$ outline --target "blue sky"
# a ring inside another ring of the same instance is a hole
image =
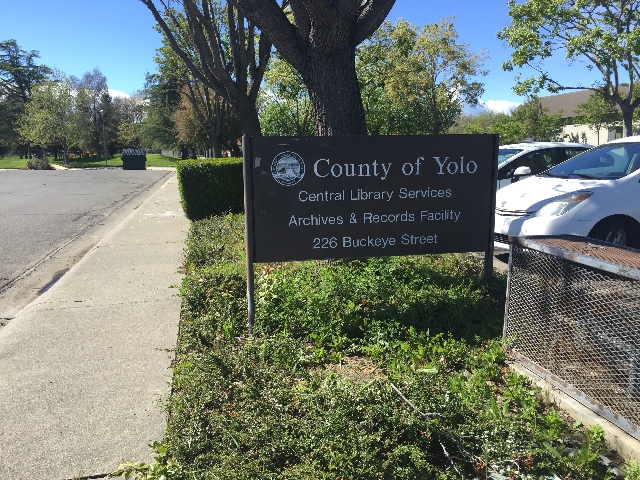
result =
[[[153,28],[154,23],[151,14],[139,0],[3,0],[0,5],[0,40],[15,39],[24,50],[39,50],[41,63],[79,77],[84,73],[98,67],[106,77],[110,89],[128,94],[132,94],[143,87],[146,73],[155,71],[154,54],[162,39]],[[444,17],[454,17],[454,24],[462,42],[468,43],[471,51],[488,50],[488,60],[484,63],[490,74],[482,79],[485,85],[485,92],[481,100],[494,109],[519,103],[524,100],[512,91],[515,73],[502,71],[501,64],[510,57],[510,49],[497,40],[496,33],[510,23],[506,0],[397,0],[388,18],[392,22],[401,17],[419,26],[437,22]],[[577,84],[591,77],[584,65],[575,64],[569,68],[558,59],[552,71],[565,81]]]

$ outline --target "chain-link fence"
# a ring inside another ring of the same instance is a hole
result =
[[[640,440],[640,251],[623,248],[581,237],[562,236],[512,239],[509,282],[504,332],[505,340],[510,343],[519,361],[579,401]]]

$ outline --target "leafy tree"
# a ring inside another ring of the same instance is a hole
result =
[[[0,98],[0,157],[6,154],[16,146],[18,142],[18,136],[14,129],[16,120],[23,107],[21,103],[12,99],[4,98]]]
[[[611,129],[618,125],[622,118],[620,111],[615,104],[610,101],[605,100],[600,94],[594,92],[587,101],[579,105],[575,112],[577,115],[575,119],[576,123],[584,124],[597,134],[597,141],[600,145],[599,133],[602,128]]]
[[[35,63],[39,57],[39,52],[33,50],[28,52],[20,48],[15,40],[0,41],[0,147],[6,151],[16,146],[18,138],[14,129],[17,119],[30,99],[34,85],[46,79],[51,73],[51,69],[46,66]]]
[[[148,148],[176,148],[180,145],[176,133],[176,128],[172,115],[180,100],[180,83],[176,78],[155,74],[147,74],[143,93],[146,107],[143,121],[140,127],[141,143]]]
[[[260,113],[263,134],[267,136],[312,136],[314,132],[311,114],[311,105],[308,98],[291,100],[271,100],[264,105]]]
[[[34,50],[28,52],[20,49],[15,40],[0,41],[0,96],[17,98],[24,104],[28,103],[32,93],[33,86],[38,83],[46,79],[48,75],[53,73],[49,67],[41,65],[37,65],[35,61],[39,56],[39,52]]]
[[[394,102],[389,93],[390,89],[387,83],[391,77],[395,66],[392,57],[394,50],[402,50],[408,53],[409,49],[395,43],[389,34],[390,25],[386,20],[369,41],[365,42],[358,47],[356,57],[356,69],[360,87],[366,121],[367,133],[371,135],[390,135],[405,131],[411,127],[411,121],[407,122],[408,118],[407,111],[399,107],[398,102]]]
[[[526,141],[559,141],[563,139],[563,126],[560,112],[553,115],[548,115],[548,109],[541,112],[538,97],[530,97],[527,101],[512,110],[509,114],[498,112],[482,112],[477,115],[473,115],[459,117],[455,129],[450,133],[467,133],[471,134],[490,133],[500,135],[500,144],[508,144]]]
[[[272,60],[269,68],[265,74],[265,91],[262,96],[262,106],[260,112],[261,129],[264,135],[273,136],[289,135],[294,136],[313,136],[313,125],[311,104],[309,98],[308,92],[299,74],[283,59],[276,55]]]
[[[358,72],[366,110],[369,133],[402,134],[442,134],[453,126],[464,104],[476,105],[484,90],[483,85],[472,78],[487,73],[482,67],[484,52],[477,54],[469,51],[468,44],[460,43],[451,18],[446,18],[435,24],[428,24],[421,28],[402,19],[398,20],[394,26],[386,20],[369,41],[359,48],[357,60]]]
[[[163,0],[157,0],[163,10],[158,9],[154,0],[140,0],[152,13],[170,46],[189,71],[195,80],[201,82],[234,107],[239,117],[243,133],[250,135],[260,135],[260,126],[256,104],[261,82],[271,54],[271,44],[266,35],[258,32],[255,22],[246,20],[242,12],[229,3],[223,9],[217,0],[206,0],[200,3],[193,0],[181,0],[182,11],[178,12]]]
[[[61,145],[63,149],[64,161],[67,162],[69,147],[77,143],[80,139],[78,128],[78,117],[83,113],[77,102],[77,92],[70,79],[58,74],[56,80],[45,81],[33,87],[31,100],[26,106],[18,121],[17,131],[26,141],[45,147],[51,145]]]
[[[89,149],[101,155],[105,148],[111,156],[114,154],[122,147],[119,144],[119,134],[120,122],[123,121],[122,112],[119,110],[120,106],[110,94],[108,90],[104,90],[99,99],[97,115],[94,120],[89,124],[91,134],[95,135],[94,139],[97,150]],[[104,140],[103,137],[103,125],[104,127]],[[93,116],[88,117],[93,120]],[[87,138],[93,138],[89,135]],[[104,144],[106,140],[106,149]]]
[[[536,141],[559,141],[563,139],[563,125],[561,117],[561,112],[551,115],[548,114],[548,108],[541,111],[538,97],[529,97],[529,99],[514,109],[510,116],[511,120],[521,127],[519,141],[527,140]]]
[[[515,90],[519,93],[535,93],[544,88],[554,92],[567,89],[588,88],[600,94],[603,99],[615,103],[620,109],[623,120],[623,136],[631,136],[633,114],[640,103],[640,96],[635,95],[640,49],[640,30],[638,26],[640,3],[636,0],[527,0],[522,4],[509,0],[509,14],[512,19],[511,25],[499,32],[498,37],[514,48],[512,59],[503,65],[504,70],[511,71],[516,67],[529,66],[535,70],[535,75],[522,81],[518,75],[518,83]],[[600,79],[590,86],[561,84],[544,67],[544,61],[560,50],[564,51],[569,62],[581,60],[586,61],[590,70],[595,69],[600,75]],[[620,88],[625,82],[629,88]]]
[[[307,88],[312,108],[315,133],[319,135],[357,135],[366,133],[365,116],[355,66],[356,47],[373,34],[382,23],[396,0],[287,0],[285,9],[275,0],[228,0],[228,3],[238,7],[249,20],[268,36],[282,58],[288,62],[299,74]]]
[[[131,97],[119,97],[113,98],[111,111],[115,118],[114,124],[116,127],[114,138],[107,143],[111,145],[113,150],[120,150],[126,148],[138,148],[142,146],[141,128],[142,122],[145,116],[145,100],[141,92]]]
[[[495,118],[493,125],[489,128],[487,132],[481,132],[477,130],[470,129],[469,133],[490,133],[499,135],[501,144],[510,144],[523,142],[534,138],[527,130],[525,125],[514,118],[513,115],[502,115],[498,114]]]
[[[190,149],[199,148],[207,148],[208,144],[205,132],[201,128],[191,103],[183,96],[178,106],[173,113],[173,119],[176,126],[177,135],[179,142]]]
[[[80,137],[79,147],[94,152],[100,152],[102,143],[102,124],[104,115],[105,129],[112,132],[116,129],[113,123],[113,116],[110,107],[112,99],[108,92],[107,79],[98,68],[83,74],[82,78],[70,77],[71,82],[77,92],[77,101],[79,109],[78,122],[78,129]],[[112,140],[115,135],[111,135]]]
[[[172,115],[176,126],[178,139],[183,144],[192,148],[205,149],[211,149],[213,156],[217,158],[222,157],[223,147],[238,155],[236,143],[241,134],[237,118],[232,111],[229,104],[225,102],[210,89],[195,82],[188,82],[184,85],[180,103]]]
[[[477,134],[496,133],[497,125],[510,122],[510,114],[501,112],[496,112],[489,110],[485,110],[475,114],[463,114],[459,116],[454,127],[451,128],[448,133],[457,134]]]
[[[179,87],[179,100],[172,113],[174,121],[179,118],[183,120],[180,124],[176,123],[178,136],[182,141],[186,138],[198,139],[197,143],[185,142],[194,147],[212,150],[214,157],[222,157],[223,144],[228,150],[235,145],[237,140],[242,134],[237,127],[237,116],[227,101],[210,88],[197,81],[172,49],[165,37],[163,47],[159,48],[155,59],[160,74],[164,81],[168,80]],[[196,128],[197,132],[187,132],[180,126],[185,124],[185,118],[189,118],[190,129]],[[232,134],[234,139],[228,138]]]

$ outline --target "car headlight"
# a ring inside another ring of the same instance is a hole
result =
[[[564,214],[583,201],[591,196],[594,192],[575,192],[553,200],[541,207],[533,216],[536,217],[544,217],[559,216]]]

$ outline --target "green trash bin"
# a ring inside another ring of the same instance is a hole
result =
[[[143,149],[124,149],[122,153],[122,157],[123,167],[124,170],[146,170],[146,151]]]

